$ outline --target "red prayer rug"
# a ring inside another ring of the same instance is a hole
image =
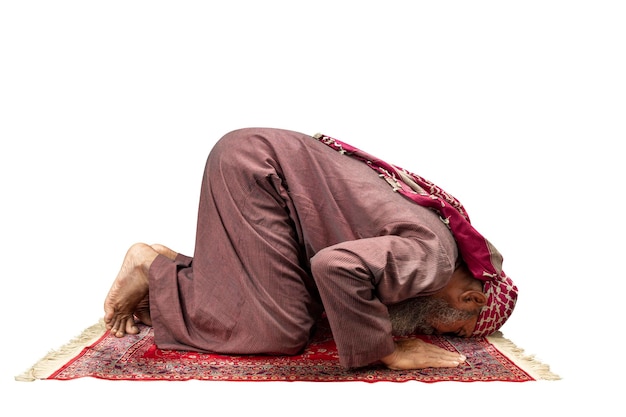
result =
[[[455,381],[461,382],[490,381],[518,382],[560,379],[557,375],[550,372],[549,367],[523,354],[523,351],[497,333],[488,337],[463,338],[443,336],[414,336],[452,351],[457,351],[467,356],[467,361],[458,368],[431,368],[408,371],[394,371],[382,366],[372,366],[356,369],[345,369],[339,363],[337,351],[327,322],[320,323],[309,345],[301,354],[294,356],[239,356],[158,349],[154,343],[153,328],[141,325],[139,334],[116,338],[106,332],[101,321],[59,350],[49,354],[24,373],[15,378],[19,381],[50,380],[66,380],[89,377],[111,380],[167,380],[174,381],[195,380],[218,381],[300,381],[323,382],[360,381],[372,383],[382,381],[395,382],[418,381],[424,382]]]

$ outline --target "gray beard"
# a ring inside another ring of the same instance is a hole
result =
[[[401,303],[389,306],[388,309],[392,326],[392,334],[399,336],[403,336],[416,333],[429,335],[435,333],[434,325],[441,323],[449,323],[467,319],[473,316],[473,312],[455,309],[442,299],[429,296],[424,296],[411,299]]]

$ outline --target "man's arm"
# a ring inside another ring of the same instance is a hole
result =
[[[400,301],[392,299],[399,294],[400,299],[412,297],[425,291],[433,291],[446,284],[437,282],[443,277],[449,277],[454,266],[440,259],[441,248],[435,246],[428,246],[415,239],[396,236],[382,236],[343,242],[320,251],[311,260],[312,274],[317,284],[339,353],[341,364],[347,367],[360,367],[379,361],[394,369],[409,369],[436,366],[456,366],[462,361],[461,357],[429,344],[424,346],[422,341],[407,343],[394,343],[388,311],[383,301],[389,302]]]

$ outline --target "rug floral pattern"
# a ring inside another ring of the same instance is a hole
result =
[[[478,381],[498,381],[521,382],[535,380],[530,375],[520,368],[484,338],[461,338],[442,336],[418,336],[425,340],[452,351],[462,352],[467,358],[466,363],[457,368],[433,368],[409,371],[394,371],[382,366],[372,366],[356,369],[346,369],[340,366],[337,351],[328,326],[322,322],[310,344],[301,354],[294,356],[230,356],[207,353],[161,350],[155,346],[152,327],[141,326],[139,334],[118,339],[107,334],[48,377],[48,379],[66,380],[84,377],[91,377],[112,380],[192,380],[239,381],[316,381],[320,382],[353,381],[375,382],[382,381],[398,382],[415,381],[428,382],[451,381],[467,382]]]

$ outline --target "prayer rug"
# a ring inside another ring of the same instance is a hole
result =
[[[89,377],[111,380],[167,380],[174,381],[195,380],[218,381],[296,381],[329,382],[353,381],[376,382],[382,381],[395,382],[418,381],[430,383],[442,381],[470,382],[475,381],[494,381],[517,382],[560,379],[547,366],[528,356],[499,332],[489,337],[462,338],[443,336],[414,336],[452,351],[457,351],[467,356],[467,361],[458,368],[431,368],[408,371],[393,371],[381,365],[355,369],[347,369],[340,366],[336,347],[327,322],[323,321],[319,324],[310,344],[301,354],[293,356],[239,356],[180,351],[164,350],[157,348],[154,343],[153,328],[141,325],[139,334],[117,338],[107,333],[101,321],[57,351],[53,351],[21,375],[14,377],[19,381],[50,380],[66,380]]]

